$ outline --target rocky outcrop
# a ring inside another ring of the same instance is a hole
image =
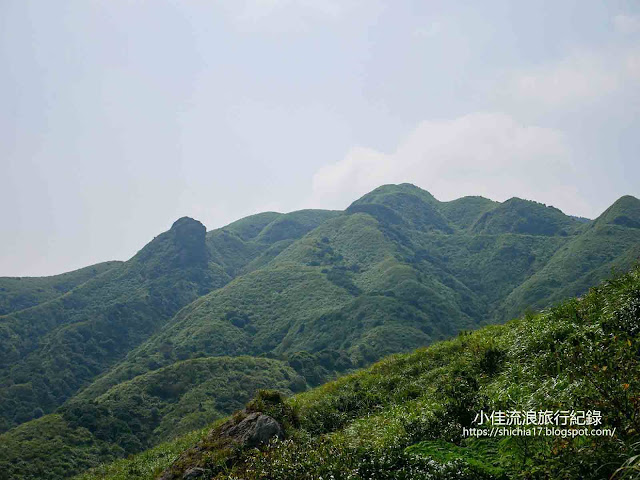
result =
[[[284,430],[276,420],[269,416],[258,412],[251,413],[238,423],[234,425],[232,420],[224,424],[217,435],[227,437],[234,442],[248,448],[252,448],[269,442],[272,438],[276,437],[280,439],[284,439]]]
[[[197,445],[183,453],[170,468],[164,471],[158,480],[193,480],[205,478],[209,472],[204,461],[205,453],[223,447],[255,448],[268,443],[273,438],[283,439],[285,435],[283,427],[271,416],[258,412],[249,413],[245,412],[234,417],[211,431],[207,437]]]

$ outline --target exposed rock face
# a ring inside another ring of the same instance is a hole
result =
[[[275,437],[284,438],[284,431],[278,422],[270,416],[256,412],[250,414],[237,424],[232,424],[231,421],[223,424],[219,433],[222,436],[226,436],[238,443],[246,447],[251,448],[256,447],[267,442]]]
[[[259,412],[248,413],[240,419],[233,418],[211,431],[206,440],[186,451],[177,459],[171,467],[163,472],[158,480],[193,480],[205,478],[208,472],[202,461],[204,455],[208,449],[207,445],[215,445],[216,449],[224,445],[238,445],[244,448],[254,448],[267,443],[272,439],[276,437],[280,439],[284,438],[284,428],[272,417]]]
[[[199,279],[208,268],[208,252],[206,244],[206,227],[198,221],[186,216],[175,221],[170,230],[159,235],[138,252],[131,262],[136,264],[144,276],[152,279],[177,274],[190,278],[194,276]]]
[[[205,242],[206,228],[203,224],[196,220],[186,217],[182,217],[173,224],[169,232],[180,256],[175,260],[178,267],[184,267],[192,265],[196,265],[207,261],[207,251]]]

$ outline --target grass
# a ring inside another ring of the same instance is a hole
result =
[[[257,388],[270,386],[298,392],[394,353],[404,352],[522,314],[529,308],[542,308],[573,295],[581,295],[608,275],[612,267],[628,268],[639,254],[640,229],[635,228],[638,200],[625,196],[594,223],[569,217],[554,208],[516,198],[501,204],[475,196],[443,203],[413,185],[381,186],[342,212],[307,210],[285,214],[269,212],[252,216],[205,234],[203,224],[183,218],[129,260],[43,304],[0,318],[0,431],[19,426],[29,429],[28,421],[49,413],[63,413],[71,428],[87,428],[95,442],[107,443],[103,460],[139,451],[227,413],[246,400],[249,390],[233,379],[247,374],[248,356],[264,363],[266,357],[273,360],[262,383],[251,373],[249,383]],[[69,459],[85,455],[73,441],[74,433],[50,451],[51,459],[39,459],[45,466],[61,449]],[[10,464],[23,453],[14,444],[1,455]],[[212,370],[226,364],[229,371],[219,375]],[[388,422],[400,428],[398,419]]]
[[[78,286],[122,263],[115,261],[101,263],[63,274],[47,277],[0,277],[0,316],[7,315],[11,313],[35,306],[58,297]]]
[[[640,361],[637,350],[640,343],[640,268],[593,288],[580,299],[570,300],[537,315],[529,315],[500,326],[490,326],[407,354],[391,356],[368,368],[285,400],[286,409],[270,410],[273,416],[295,415],[295,422],[288,422],[287,439],[258,450],[211,453],[187,456],[189,462],[173,464],[178,471],[197,465],[209,470],[208,478],[225,479],[371,478],[392,479],[535,479],[539,478],[598,479],[632,474],[637,465],[638,433],[640,429]],[[616,428],[614,437],[501,437],[483,440],[464,436],[462,428],[472,426],[478,411],[513,410],[601,410],[604,428]],[[116,467],[149,470],[145,465],[149,457],[136,456]],[[85,474],[83,480],[118,478],[113,467],[104,467],[101,474]],[[224,462],[221,470],[220,455],[232,455]],[[215,465],[206,459],[216,457]]]
[[[161,444],[134,457],[118,460],[110,464],[98,467],[89,472],[80,475],[74,478],[78,480],[102,479],[121,480],[151,480],[155,478],[175,461],[184,450],[192,446],[205,437],[209,429],[201,429],[182,436],[176,440]]]

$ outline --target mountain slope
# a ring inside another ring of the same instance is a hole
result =
[[[339,214],[339,212],[324,210],[302,210],[285,214],[270,212],[263,213],[244,218],[219,229],[214,230],[207,233],[207,243],[212,261],[221,266],[231,279],[241,273],[252,270],[266,263],[294,241],[327,220]]]
[[[177,220],[169,231],[159,236],[129,261],[115,267],[55,300],[0,318],[0,410],[3,420],[3,429],[50,411],[62,403],[84,385],[154,332],[156,328],[183,306],[210,290],[223,284],[225,280],[215,268],[210,269],[205,242],[205,229],[200,223],[188,218]]]
[[[624,270],[640,258],[640,228],[633,226],[636,218],[640,218],[640,201],[627,195],[617,201],[591,224],[582,235],[578,236],[558,250],[544,267],[524,282],[509,295],[502,308],[502,319],[510,318],[527,304],[532,308],[539,308],[546,303],[559,301],[568,297],[578,295],[609,274],[613,269]]]
[[[393,224],[403,223],[410,228],[426,231],[437,230],[452,234],[453,230],[438,208],[439,202],[429,193],[409,184],[387,185],[378,188],[352,203],[347,209],[347,213],[363,212],[371,215],[382,223]]]
[[[121,262],[112,261],[101,263],[63,274],[47,277],[0,277],[0,317],[14,312],[35,306],[58,297],[77,287],[96,276],[101,274],[122,263]]]
[[[35,340],[34,356],[19,360],[0,381],[0,406],[7,410],[6,418],[16,423],[49,411],[67,400],[57,412],[73,430],[100,424],[100,434],[92,431],[86,445],[99,445],[107,457],[132,453],[179,433],[182,427],[171,428],[178,412],[189,420],[184,424],[194,429],[231,412],[234,402],[217,403],[219,395],[206,386],[217,373],[198,374],[174,396],[144,396],[141,411],[126,396],[153,383],[164,385],[195,360],[226,367],[229,376],[242,375],[243,363],[224,362],[223,357],[270,357],[289,374],[289,390],[298,391],[325,382],[340,373],[371,364],[385,355],[412,350],[470,329],[522,314],[528,306],[543,307],[570,294],[580,294],[608,274],[610,263],[625,268],[632,264],[639,241],[634,226],[581,221],[538,203],[514,199],[501,204],[476,196],[443,203],[414,185],[384,185],[354,202],[345,212],[310,210],[281,214],[270,212],[251,216],[205,234],[199,222],[185,221],[186,230],[197,232],[197,237],[187,234],[188,253],[176,254],[171,246],[175,235],[166,235],[162,243],[121,266],[119,272],[137,272],[124,287],[120,282],[99,284],[95,299],[124,291],[139,303],[126,303],[121,315],[105,319],[103,305],[86,302],[60,315],[61,326],[44,306],[31,309],[43,317],[40,325],[54,324]],[[102,357],[95,354],[95,342],[122,331],[123,325],[137,335],[134,340],[117,343],[118,350]],[[147,293],[150,280],[157,291],[180,300],[153,317]],[[45,384],[49,375],[69,390],[50,401],[41,391],[58,393],[60,387]],[[61,441],[49,436],[41,441],[40,451],[53,453]],[[535,287],[541,278],[556,281],[554,289]],[[37,460],[42,469],[49,461],[56,466],[59,459],[43,455]],[[72,323],[89,312],[103,320],[86,322]],[[213,397],[202,405],[192,400],[208,390]],[[78,417],[86,409],[96,418],[83,425]],[[246,393],[231,381],[229,390],[244,398]],[[565,251],[578,252],[570,261],[559,261]],[[38,431],[26,424],[14,432]],[[59,416],[39,421],[59,423]],[[150,408],[157,408],[157,417],[147,415]],[[123,278],[107,272],[101,277]]]
[[[31,478],[66,478],[107,460],[121,457],[128,451],[138,451],[148,446],[154,428],[159,439],[165,436],[175,437],[176,432],[185,433],[196,427],[220,417],[224,413],[238,409],[261,388],[276,387],[286,393],[298,375],[291,367],[276,360],[240,357],[234,358],[200,359],[181,362],[119,386],[91,403],[70,403],[61,414],[51,414],[24,424],[0,436],[0,479]]]
[[[130,260],[114,267],[104,274],[51,302],[0,319],[0,431],[51,411],[154,332],[181,308],[206,293],[226,284],[248,263],[258,257],[278,242],[290,242],[335,213],[310,210],[285,214],[269,214],[257,216],[207,234],[202,224],[186,217],[175,222],[170,230],[158,236]],[[254,229],[255,236],[247,235]]]
[[[495,208],[484,213],[475,223],[472,228],[473,233],[497,234],[506,233],[512,233],[534,235],[559,235],[564,236],[574,233],[583,227],[582,223],[576,219],[566,215],[556,208],[530,201],[517,198],[513,198],[506,201]]]
[[[580,299],[574,299],[538,315],[528,316],[501,326],[490,326],[409,354],[392,356],[369,368],[285,400],[273,393],[263,392],[247,407],[271,416],[284,425],[286,438],[258,449],[235,446],[219,434],[227,424],[216,423],[212,428],[80,476],[77,480],[156,479],[177,479],[187,472],[200,472],[200,478],[245,479],[353,478],[495,480],[535,478],[600,479],[610,477],[618,467],[627,464],[633,479],[632,461],[639,452],[635,434],[640,428],[638,397],[640,393],[640,362],[637,351],[640,334],[640,272],[639,268],[599,286]],[[503,429],[529,429],[540,433],[528,436],[489,435],[482,437],[464,432],[463,428],[492,429],[492,424],[480,426],[479,413],[545,411],[589,412],[596,406],[602,423],[586,427],[564,426],[508,426]],[[586,436],[577,430],[606,429],[606,434]],[[551,435],[546,428],[567,429],[568,435]],[[228,421],[232,424],[248,415],[244,410]]]
[[[601,226],[605,224],[624,226],[638,229],[640,226],[640,200],[630,195],[627,195],[620,198],[599,217],[595,222],[597,226]]]
[[[457,299],[451,288],[430,277],[419,280],[419,272],[395,257],[403,257],[397,244],[386,237],[380,229],[379,222],[367,214],[359,213],[333,218],[287,248],[266,267],[238,278],[223,288],[213,292],[182,311],[158,334],[130,354],[128,359],[84,392],[82,396],[95,396],[116,383],[130,378],[131,372],[138,374],[152,366],[157,367],[198,354],[207,356],[275,353],[282,354],[300,351],[316,352],[326,349],[344,350],[351,358],[354,364],[365,365],[388,353],[410,349],[473,326],[475,321],[462,311],[463,299]],[[160,353],[163,345],[173,345],[168,355]]]
[[[500,203],[478,196],[467,196],[448,202],[442,202],[439,206],[440,211],[442,212],[450,223],[461,229],[466,230],[473,226],[478,219],[484,214],[497,207]]]

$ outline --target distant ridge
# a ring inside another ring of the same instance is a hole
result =
[[[632,196],[627,195],[620,198],[595,220],[595,225],[600,226],[605,224],[616,225],[634,228],[640,228],[640,200]]]

